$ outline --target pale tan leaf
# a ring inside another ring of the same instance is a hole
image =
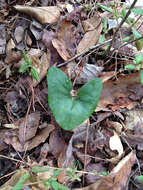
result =
[[[94,45],[98,42],[102,29],[101,17],[97,15],[95,15],[95,16],[87,20],[84,24],[85,31],[86,31],[84,35],[82,40],[80,42],[77,48],[77,53],[80,53],[86,50],[90,47]]]
[[[58,8],[59,7],[54,6],[40,7],[33,7],[25,6],[17,5],[13,7],[17,10],[17,11],[22,12],[29,15],[33,17],[37,20],[42,24],[48,23],[51,24],[55,24],[58,20],[60,16],[60,12]]]

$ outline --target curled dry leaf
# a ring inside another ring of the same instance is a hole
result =
[[[42,24],[48,23],[50,24],[54,24],[58,21],[60,16],[60,12],[58,8],[59,7],[54,6],[40,7],[33,7],[25,6],[17,5],[13,7],[17,10],[17,11],[22,12],[29,15],[33,17],[37,20]]]
[[[80,74],[76,81],[76,84],[84,84],[90,81],[91,80],[92,80],[97,77],[98,77],[98,75],[102,72],[103,68],[104,67],[99,67],[99,66],[95,64],[96,65],[90,64],[85,64],[81,72],[80,73]],[[79,72],[79,69],[76,69],[75,72],[77,76]]]
[[[78,190],[110,190],[121,190],[126,189],[127,184],[129,176],[131,171],[131,167],[132,167],[135,161],[136,157],[134,153],[132,152],[131,152],[119,162],[117,166],[112,170],[110,174],[97,181],[97,182],[84,188],[78,188],[74,190]]]
[[[42,33],[43,29],[42,25],[34,20],[31,24],[30,26],[30,30],[35,38],[37,40],[41,40],[42,35],[43,31]]]
[[[102,29],[101,17],[99,15],[95,15],[95,16],[83,22],[83,26],[84,26],[85,33],[82,40],[80,42],[77,48],[77,53],[80,53],[84,51],[90,47],[94,45],[98,42]]]
[[[23,152],[29,150],[30,150],[36,147],[41,143],[45,142],[45,141],[48,137],[50,133],[54,130],[55,127],[53,125],[49,124],[46,124],[48,125],[44,128],[38,131],[38,133],[33,138],[26,142],[25,143],[24,145],[21,144],[18,137],[17,132],[17,130],[10,130],[3,132],[0,133],[0,137],[3,141],[4,142],[7,144],[12,145],[15,150],[19,152]]]
[[[7,44],[6,49],[6,54],[5,63],[7,64],[11,64],[16,63],[20,60],[22,56],[20,51],[17,51],[13,48],[15,48],[15,44],[13,40],[11,39],[10,39]]]
[[[71,21],[67,21],[66,19],[63,19],[58,29],[57,30],[55,35],[52,41],[52,43],[54,47],[58,52],[61,57],[66,61],[70,58],[75,55],[77,41],[79,36],[78,37],[78,32],[76,28],[72,23]]]
[[[115,149],[118,153],[119,154],[115,157],[111,159],[109,159],[113,162],[117,162],[121,157],[123,153],[123,146],[119,137],[117,133],[114,131],[114,135],[111,137],[110,138],[109,143],[110,149],[114,151]]]
[[[40,57],[42,58],[36,59],[32,57],[32,64],[36,69],[39,75],[40,81],[46,76],[48,68],[49,68],[50,64],[50,54],[42,53],[44,54]],[[32,84],[34,88],[35,86],[40,82],[34,79],[33,78],[33,82]]]
[[[113,111],[120,110],[121,108],[125,108],[132,109],[136,104],[136,102],[132,100],[131,100],[130,96],[134,94],[135,95],[136,93],[134,92],[132,87],[138,86],[138,88],[143,88],[139,80],[139,76],[138,73],[134,73],[134,74],[122,76],[118,77],[118,80],[116,81],[108,81],[103,84],[103,88],[100,99],[97,106],[96,111],[106,110],[104,111],[115,110]]]
[[[42,38],[42,42],[43,42],[47,49],[50,53],[50,58],[51,56],[50,60],[50,64],[51,66],[55,64],[56,63],[57,65],[65,61],[62,59],[57,51],[53,46],[52,41],[55,34],[53,31],[48,31],[44,29],[43,32]]]

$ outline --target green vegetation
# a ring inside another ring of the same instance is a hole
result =
[[[29,72],[32,78],[38,81],[40,81],[40,79],[37,71],[35,67],[32,66],[32,62],[31,59],[27,58],[26,54],[24,50],[22,50],[22,53],[24,58],[24,62],[22,66],[20,67],[19,72],[23,73],[27,71]]]

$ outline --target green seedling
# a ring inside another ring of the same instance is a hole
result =
[[[75,167],[74,169],[70,168],[66,168],[67,178],[68,179],[72,181],[77,180],[77,181],[81,181],[81,180],[77,174],[77,172],[76,174],[77,170]]]
[[[53,174],[49,179],[49,180],[44,182],[44,184],[47,189],[51,189],[51,188],[55,190],[68,190],[70,189],[66,187],[58,182],[57,181],[57,177],[60,173],[61,171],[62,170],[59,169],[55,170]]]
[[[143,175],[138,175],[140,176],[136,176],[138,177],[136,178],[139,182],[143,184]]]
[[[143,55],[142,54],[138,54],[140,55],[137,55],[133,61],[133,64],[129,64],[125,66],[125,69],[130,70],[136,70],[140,71],[140,81],[142,85],[143,83],[143,69],[142,71],[143,67]]]
[[[21,190],[25,182],[30,178],[30,174],[24,174],[24,176],[20,178],[20,179],[12,189],[13,190]]]
[[[135,45],[136,43],[136,48],[140,51],[143,47],[143,38],[139,40],[136,40]],[[136,39],[143,37],[142,36],[140,33],[133,28],[132,29],[133,37]]]
[[[93,113],[97,106],[98,101],[100,97],[102,89],[102,82],[100,78],[94,78],[96,79],[90,81],[81,88],[77,92],[72,89],[72,84],[68,77],[59,69],[54,67],[51,67],[48,71],[47,77],[48,89],[48,102],[52,112],[57,122],[60,126],[61,127],[66,130],[71,130],[79,125],[87,119],[88,119],[91,114]]]
[[[35,67],[33,67],[31,59],[29,59],[26,55],[25,51],[23,49],[22,52],[24,58],[24,62],[22,66],[20,67],[19,72],[23,73],[27,71],[29,72],[32,78],[38,81],[40,81],[40,79],[37,71]]]

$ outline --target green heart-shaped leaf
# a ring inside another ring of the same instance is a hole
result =
[[[47,76],[48,88],[48,102],[52,112],[57,122],[60,126],[66,130],[70,130],[78,126],[79,125],[89,117],[93,112],[97,106],[98,101],[100,97],[102,89],[102,84],[101,79],[97,78],[93,80],[90,81],[86,84],[78,91],[77,96],[76,98],[71,96],[72,86],[72,84],[68,77],[59,69],[52,67],[51,67],[48,72]]]

